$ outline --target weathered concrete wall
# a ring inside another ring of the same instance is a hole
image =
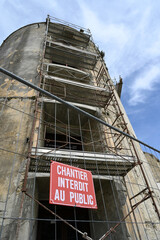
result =
[[[39,75],[41,59],[43,54],[43,45],[45,30],[45,24],[37,24],[29,25],[18,30],[10,35],[3,43],[0,48],[0,65],[9,71],[10,71],[27,80],[28,80],[34,84],[39,84]],[[0,97],[14,97],[18,96],[25,97],[33,97],[36,93],[31,89],[28,90],[28,87],[21,84],[14,80],[10,81],[4,74],[0,74]]]
[[[152,154],[145,152],[144,152],[146,159],[151,168],[153,176],[154,176],[155,180],[157,183],[159,188],[160,188],[160,184],[159,186],[160,182],[160,162],[158,158],[157,160],[157,157]]]
[[[2,167],[0,169],[0,208],[1,216],[3,216],[6,207],[5,217],[10,217],[14,216],[18,217],[19,213],[20,205],[20,199],[23,180],[28,149],[28,144],[27,139],[30,135],[33,118],[22,112],[31,114],[33,117],[34,113],[34,101],[29,99],[10,99],[7,103],[8,106],[5,106],[1,113],[0,129],[1,135],[0,143],[1,145],[1,153],[0,162]],[[8,229],[12,228],[11,227],[10,223],[16,223],[8,219],[4,221],[4,229],[3,233],[4,239],[9,239],[10,233]],[[12,108],[18,108],[21,112],[15,110]]]
[[[0,163],[2,167],[0,169],[0,213],[1,219],[0,223],[3,223],[1,239],[16,239],[16,230],[19,223],[14,219],[7,219],[9,217],[19,217],[21,200],[22,193],[21,193],[25,170],[27,154],[28,154],[29,141],[32,126],[35,107],[35,98],[37,94],[34,90],[30,89],[26,86],[21,84],[14,80],[9,78],[3,74],[0,74],[0,128],[1,136],[0,141],[1,145],[0,154]],[[35,24],[26,26],[13,33],[5,40],[0,48],[0,65],[6,69],[31,82],[38,85],[40,84],[40,77],[39,75],[41,60],[43,53],[43,44],[45,32],[45,23]],[[27,217],[28,212],[22,216]],[[2,217],[6,217],[6,218],[3,222]]]

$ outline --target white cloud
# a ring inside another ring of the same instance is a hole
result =
[[[136,105],[136,104],[145,102],[147,96],[147,92],[145,91],[153,91],[156,83],[158,83],[160,78],[160,68],[157,64],[157,66],[151,66],[149,69],[145,70],[142,72],[140,74],[135,80],[131,86],[130,89],[131,95],[130,93],[131,99],[130,97],[129,104],[132,105]]]
[[[108,42],[114,42],[115,46],[117,46],[117,48],[123,44],[125,44],[128,39],[129,31],[129,30],[124,24],[120,23],[107,23],[97,17],[96,13],[89,8],[86,4],[81,2],[80,6],[82,11],[83,17],[84,25],[87,25],[91,30],[93,35],[97,41],[103,42],[103,44],[107,45]]]
[[[82,0],[78,0],[79,4],[81,10],[83,22],[83,25],[86,26],[91,29],[92,34],[95,42],[105,53],[105,58],[110,71],[112,74],[114,71],[114,75],[110,77],[121,75],[120,74],[120,72],[118,73],[117,69],[119,65],[121,65],[120,61],[120,56],[126,51],[125,46],[129,43],[131,35],[131,31],[129,25],[124,22],[126,21],[119,21],[118,17],[119,13],[113,13],[113,17],[115,14],[116,21],[114,21],[114,16],[112,19],[108,17],[107,13],[106,16],[102,18],[98,16],[96,11],[93,10],[91,5],[87,5],[87,3]],[[105,10],[104,12],[102,8],[101,10],[103,15],[105,14]],[[135,15],[135,10],[133,10],[133,15]],[[102,3],[102,6],[107,7],[103,5],[106,3]],[[119,61],[118,64],[114,64],[118,61]],[[108,9],[108,12],[110,12],[110,9]]]

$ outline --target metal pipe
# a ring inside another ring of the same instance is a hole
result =
[[[123,135],[145,146],[159,153],[160,153],[160,151],[143,142],[132,136],[120,130],[119,129],[112,126],[99,118],[98,118],[87,112],[71,104],[64,100],[41,88],[31,83],[16,75],[12,73],[1,67],[0,68],[0,72],[1,72],[9,76],[22,83],[26,85],[51,98],[67,106],[68,107],[73,109],[80,113],[81,113],[90,118],[104,125],[117,132],[118,132]]]

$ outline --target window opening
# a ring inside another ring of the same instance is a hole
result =
[[[46,210],[39,206],[38,214],[38,218],[40,219],[44,219],[44,221],[38,221],[37,232],[37,236],[36,240],[69,240],[67,239],[74,240],[76,239],[76,232],[64,223],[57,219],[50,213],[46,211]],[[74,225],[75,220],[74,217],[74,209],[73,207],[69,207],[49,204],[47,200],[45,201],[41,201],[42,204],[54,211],[56,206],[56,213],[62,217],[63,218],[69,221],[70,224]],[[90,234],[90,227],[88,209],[76,208],[77,222],[77,228],[83,232],[87,230],[89,236]],[[83,239],[81,235],[79,233],[78,235],[78,240],[82,240]],[[55,239],[55,223],[56,225],[56,232],[57,238]],[[86,221],[85,223],[84,225],[84,221]]]
[[[45,142],[45,147],[54,148],[55,148],[56,145],[56,148],[66,149],[77,150],[82,151],[82,147],[81,140],[80,136],[70,136],[70,147],[69,144],[69,136],[60,134],[56,134],[56,143],[55,140],[55,133],[47,133],[46,131]]]

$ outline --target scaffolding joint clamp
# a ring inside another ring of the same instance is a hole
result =
[[[93,239],[89,237],[87,233],[88,232],[84,232],[82,236],[83,238],[88,240],[92,240]]]
[[[22,193],[26,193],[27,190],[26,189],[22,189]]]
[[[110,228],[110,232],[116,232],[114,228]]]
[[[140,162],[134,162],[133,165],[135,166],[142,165],[144,163],[142,162],[138,161]]]

